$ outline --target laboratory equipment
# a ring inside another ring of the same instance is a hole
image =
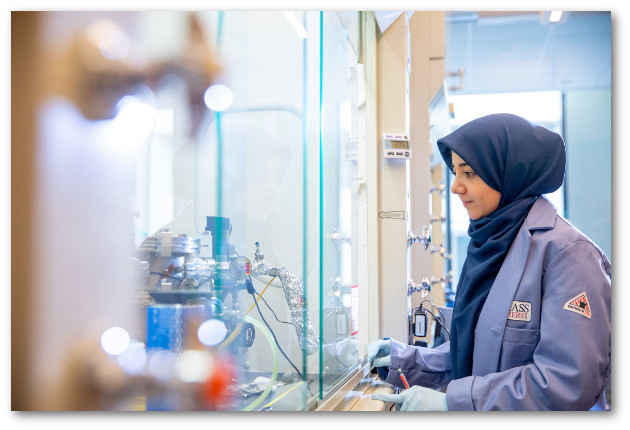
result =
[[[442,243],[439,248],[432,245],[430,249],[430,253],[433,254],[439,253],[440,256],[446,259],[451,259],[453,255],[447,254],[446,255],[447,249]]]
[[[421,283],[416,283],[412,280],[408,280],[407,291],[409,296],[416,292],[421,292],[424,299],[431,290],[431,284],[427,277],[422,279]]]
[[[407,246],[409,247],[415,243],[422,243],[423,249],[427,250],[431,241],[431,237],[428,227],[424,226],[420,235],[416,235],[411,231],[408,232]]]
[[[289,307],[292,321],[295,327],[296,332],[300,348],[310,355],[315,352],[318,346],[318,340],[309,315],[305,310],[305,306],[300,281],[284,267],[272,265],[265,261],[264,256],[260,249],[260,244],[256,242],[256,248],[255,260],[252,269],[252,276],[259,276],[263,275],[280,278],[286,302]]]
[[[420,307],[414,311],[412,324],[413,330],[413,335],[417,337],[422,337],[426,336],[427,330],[427,319],[426,312]]]
[[[432,193],[437,192],[441,194],[445,191],[445,187],[444,183],[440,181],[437,186],[434,186],[430,187],[429,192],[430,193]]]
[[[257,308],[262,295],[256,292],[251,277],[279,279],[288,305],[300,350],[309,355],[318,350],[318,339],[304,303],[301,282],[284,267],[273,265],[266,261],[259,242],[255,243],[254,262],[238,254],[230,240],[232,225],[228,217],[207,216],[205,231],[197,238],[174,234],[167,229],[162,229],[153,236],[148,238],[138,247],[134,265],[143,276],[145,292],[149,297],[146,302],[146,350],[153,355],[165,350],[177,357],[192,349],[214,349],[227,352],[239,370],[235,378],[239,383],[230,383],[230,390],[243,395],[244,407],[249,407],[262,401],[261,393],[268,394],[276,382],[278,367],[276,354],[278,350],[291,362],[281,349],[275,334],[267,335],[270,327],[260,312],[261,317],[267,327],[263,326],[274,356],[274,377],[248,374],[247,349],[253,347],[260,322],[248,316],[241,308],[242,295],[251,295]],[[149,397],[146,404],[149,410],[177,409],[177,401],[166,399],[161,392],[158,397]],[[300,381],[304,377],[292,363]],[[284,374],[286,381],[293,380],[288,372]],[[206,326],[210,322],[213,327],[210,331]],[[203,329],[208,333],[202,336]],[[256,393],[256,400],[251,398]]]
[[[385,133],[383,140],[383,151],[385,158],[404,159],[410,159],[412,156],[412,152],[409,135],[403,134],[397,134]]]

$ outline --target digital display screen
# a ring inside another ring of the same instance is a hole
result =
[[[388,134],[383,135],[383,156],[386,158],[390,158],[411,159],[411,148],[410,141],[407,135],[401,134]]]
[[[407,141],[399,141],[393,140],[392,139],[391,144],[392,149],[409,149],[409,142]]]

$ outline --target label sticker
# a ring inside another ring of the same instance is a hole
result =
[[[513,301],[510,310],[508,317],[508,320],[523,321],[527,322],[531,321],[531,303],[518,301]]]
[[[589,303],[585,292],[582,292],[564,304],[564,309],[577,313],[591,319],[591,311]]]

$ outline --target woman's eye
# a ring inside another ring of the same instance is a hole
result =
[[[460,172],[460,174],[462,174],[465,176],[470,178],[471,177],[475,176],[477,174],[474,172]],[[451,175],[456,176],[457,174],[456,172],[449,169],[450,170],[448,170]]]

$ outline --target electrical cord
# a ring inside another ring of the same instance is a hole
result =
[[[421,308],[424,310],[432,315],[434,320],[442,327],[448,336],[449,337],[451,337],[451,333],[446,327],[442,321],[437,317],[436,318],[435,314],[426,308]],[[414,310],[419,309],[420,309],[420,307],[416,307],[418,308],[414,308]]]
[[[155,275],[159,275],[163,277],[165,277],[179,281],[180,283],[183,282],[183,278],[179,278],[169,275],[165,273],[157,272],[149,272],[149,274]]]
[[[255,290],[250,280],[247,290],[254,297],[255,305],[261,318],[265,324],[269,329],[277,345],[279,350],[289,363],[295,370],[301,379],[304,380],[304,378],[302,374],[292,362],[285,353],[282,349],[273,331],[265,319],[261,311],[257,301],[255,297]]]
[[[446,328],[444,323],[432,312],[425,308],[423,308],[426,312],[430,313],[433,317],[440,325],[446,332],[449,336],[450,339],[450,331]]]
[[[393,410],[396,405],[396,403],[392,403],[392,404],[389,409],[389,411],[393,411]],[[398,394],[400,393],[400,389],[397,387],[395,387],[395,393]]]
[[[246,314],[250,312],[254,307],[257,301],[259,298],[260,299],[273,280],[276,278],[274,276],[267,284],[263,290],[258,296],[258,299],[257,299],[255,298],[254,297],[255,304],[253,305],[245,312]],[[251,279],[250,280],[251,282]],[[252,285],[253,287],[253,284]]]
[[[421,302],[419,306],[413,309],[412,312],[416,310],[421,308],[433,316],[434,320],[438,322],[438,323],[445,331],[448,335],[450,339],[450,331],[447,329],[445,324],[446,320],[444,314],[440,311],[439,307],[435,306],[433,302],[428,299],[426,299]],[[439,314],[442,318],[442,320],[435,315],[434,313],[427,309],[421,306],[424,302],[429,302],[433,308],[437,310]]]
[[[295,327],[295,324],[291,322],[285,321],[280,320],[275,312],[270,306],[266,300],[262,297],[260,297],[263,301],[267,307],[272,313],[277,321],[280,323],[287,324]]]
[[[435,305],[432,301],[428,299],[424,299],[421,303],[422,306],[422,303],[429,302],[433,308],[435,308],[438,312],[442,318],[443,322],[445,323],[446,320],[444,315],[440,309],[436,306]]]
[[[247,292],[251,294],[254,299],[257,310],[260,316],[264,323],[268,328],[278,348],[281,353],[286,359],[288,363],[292,366],[302,380],[306,382],[305,378],[302,374],[292,362],[283,350],[280,345],[276,337],[274,332],[269,325],[265,319],[261,311],[257,301],[255,298],[256,291],[250,277],[247,283]],[[310,394],[313,395],[313,393],[307,383],[306,387]],[[266,303],[264,299],[262,300]]]
[[[273,344],[271,340],[270,331],[258,321],[246,315],[244,317],[244,321],[252,324],[257,327],[264,334],[268,341],[270,347],[272,351],[273,359],[273,368],[271,378],[264,391],[259,395],[255,401],[243,409],[243,411],[251,411],[256,407],[268,396],[274,385],[277,378],[278,368],[278,364],[277,351],[273,348]]]
[[[283,321],[280,320],[275,312],[270,306],[263,296],[262,297],[266,290],[272,282],[277,277],[273,277],[267,284],[263,290],[255,301],[262,299],[265,304],[270,311],[271,311],[275,318],[279,323],[288,324],[294,326],[295,326],[295,324],[291,322]],[[255,306],[255,304],[254,303],[246,312],[246,314],[250,312]]]

